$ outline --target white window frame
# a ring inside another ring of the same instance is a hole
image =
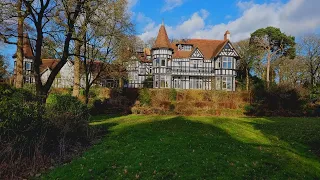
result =
[[[216,77],[216,90],[221,90],[221,77]]]
[[[225,69],[233,69],[233,57],[222,57],[222,68]]]
[[[192,45],[185,45],[179,44],[178,47],[178,51],[191,51],[192,49]]]
[[[169,82],[167,82],[171,79],[166,76],[160,76],[160,88],[168,88],[169,86]]]
[[[232,90],[232,77],[222,77],[222,89],[225,90]]]

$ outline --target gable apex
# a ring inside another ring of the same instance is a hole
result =
[[[227,42],[223,45],[221,49],[216,56],[220,55],[225,56],[232,56],[238,58],[240,57],[238,53],[230,41],[225,41]]]
[[[199,49],[199,48],[196,47],[192,52],[190,57],[193,58],[203,58],[204,57],[203,54]]]

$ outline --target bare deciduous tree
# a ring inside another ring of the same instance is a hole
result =
[[[250,71],[260,63],[262,58],[262,51],[256,48],[252,45],[250,44],[250,40],[248,39],[237,42],[235,45],[234,45],[241,58],[239,62],[239,69],[245,73],[246,81],[246,90],[249,91],[250,77]]]
[[[109,76],[110,74],[110,64],[113,63],[121,57],[127,51],[124,51],[124,47],[128,47],[131,42],[127,39],[133,34],[133,25],[131,22],[126,10],[127,6],[127,0],[118,0],[116,1],[99,1],[98,5],[94,11],[89,11],[93,14],[86,14],[88,24],[86,24],[86,32],[83,41],[82,61],[85,79],[85,86],[86,103],[88,103],[89,97],[89,92],[92,85]]]
[[[0,36],[1,38],[5,43],[17,45],[17,50],[15,56],[16,56],[15,79],[14,83],[16,88],[22,88],[23,86],[23,62],[24,56],[23,52],[24,26],[24,21],[28,14],[28,11],[24,8],[23,4],[23,0],[19,0],[13,1],[9,0],[5,0],[0,3],[1,12],[0,17]],[[12,38],[16,38],[18,40],[15,42],[11,41]]]
[[[307,66],[306,66],[304,58],[300,56],[296,56],[293,60],[287,57],[282,57],[276,60],[273,65],[275,70],[276,70],[279,78],[279,84],[284,84],[290,86],[294,88],[305,83],[305,82],[307,75]]]
[[[305,35],[299,43],[299,55],[303,57],[305,61],[306,65],[308,69],[309,75],[310,85],[313,86],[316,84],[315,79],[317,74],[319,74],[320,70],[320,36],[316,34],[308,34],[310,35]]]
[[[30,14],[28,17],[30,19],[33,26],[35,30],[35,47],[34,70],[34,74],[37,94],[46,96],[56,76],[67,61],[69,54],[69,50],[70,44],[73,38],[74,27],[79,15],[82,11],[85,0],[35,0],[31,1],[27,0],[23,0],[26,7]],[[54,36],[55,32],[59,36],[63,36],[63,47],[61,51],[61,55],[60,60],[56,66],[52,70],[46,82],[42,85],[40,70],[40,66],[42,62],[41,58],[42,56],[42,51],[44,43],[44,35]],[[48,28],[50,24],[56,28]]]

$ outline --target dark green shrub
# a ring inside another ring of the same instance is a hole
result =
[[[265,87],[260,84],[254,88],[253,93],[253,100],[252,107],[245,109],[248,115],[271,116],[298,116],[302,115],[302,111],[304,104],[297,90],[286,86],[272,86],[268,89],[264,88]]]
[[[245,108],[245,111],[249,114],[254,114],[256,110],[255,106],[251,105],[245,105],[244,110]]]
[[[109,102],[110,101],[106,99],[100,100],[102,99],[95,99],[90,106],[89,111],[91,115],[95,115],[104,114],[105,110],[109,108],[110,108]]]
[[[76,142],[80,143],[85,144],[89,142],[88,132],[89,112],[87,106],[83,104],[75,97],[68,95],[50,94],[46,102],[46,119],[48,120],[50,127],[47,139],[48,138],[51,142],[51,145],[54,146],[58,145],[59,150],[62,157],[63,157],[66,150]]]
[[[49,121],[54,124],[58,126],[57,127],[61,126],[62,127],[58,129],[65,129],[67,128],[63,126],[66,126],[73,127],[69,129],[70,132],[77,131],[81,131],[86,130],[87,126],[88,126],[89,112],[87,106],[81,103],[77,98],[70,95],[68,95],[50,94],[47,99],[46,104],[46,116],[49,120]]]
[[[43,120],[44,108],[36,96],[26,90],[13,88],[7,85],[0,85],[0,147],[1,151],[0,156],[0,166],[4,163],[8,166],[0,172],[0,179],[6,174],[14,172],[17,172],[17,164],[21,159],[32,156],[38,155],[39,150],[40,152],[45,141],[46,129],[47,126],[46,121]]]
[[[41,160],[53,158],[57,162],[63,160],[71,154],[82,149],[90,143],[93,137],[99,136],[105,133],[101,128],[90,128],[88,125],[89,115],[87,107],[81,103],[78,99],[69,95],[63,95],[53,94],[49,95],[46,103],[42,103],[44,99],[38,97],[26,90],[13,88],[8,85],[1,84],[0,87],[0,161],[0,167],[4,167],[0,172],[0,179],[10,179],[13,174],[21,174],[31,170],[29,164],[34,164],[32,171],[36,171],[41,168],[40,162],[49,163]],[[38,158],[42,161],[37,163]]]
[[[27,83],[23,85],[23,89],[24,89],[34,94],[36,93],[36,88],[35,84],[29,84]]]
[[[139,98],[140,102],[142,105],[146,105],[146,106],[150,105],[151,101],[151,97],[150,92],[148,89],[144,88],[140,90],[139,93]]]
[[[153,77],[152,76],[147,78],[146,78],[144,82],[143,80],[143,87],[146,88],[152,88],[153,86]]]

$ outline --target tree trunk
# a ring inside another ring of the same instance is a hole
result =
[[[315,78],[313,73],[311,73],[310,86],[312,88],[313,88],[315,83],[313,82],[315,82]]]
[[[18,0],[17,3],[18,21],[18,25],[17,29],[18,33],[17,44],[16,63],[15,71],[16,75],[15,80],[15,87],[18,88],[22,88],[23,86],[23,61],[24,57],[23,50],[23,30],[24,16],[23,18],[21,7],[22,9],[22,0]]]
[[[266,77],[267,87],[269,90],[270,84],[270,68],[271,54],[272,53],[268,52],[267,61],[267,76]]]
[[[123,80],[120,76],[119,81],[119,88],[123,88]]]
[[[75,43],[75,51],[74,68],[74,81],[73,92],[73,96],[78,97],[80,92],[80,53],[81,43],[77,41]]]
[[[88,104],[89,102],[89,97],[90,85],[87,84],[85,88],[85,104]]]
[[[42,62],[41,57],[43,41],[43,36],[41,26],[42,28],[42,24],[41,23],[37,23],[36,25],[37,33],[36,46],[35,50],[34,65],[34,73],[36,89],[36,94],[39,95],[46,97],[46,96],[48,92],[44,90],[44,88],[42,84],[40,70],[40,66]]]
[[[248,93],[249,89],[249,71],[246,67],[246,90]]]
[[[283,79],[282,75],[281,66],[279,63],[279,72],[278,70],[279,78],[279,84],[281,84]]]

